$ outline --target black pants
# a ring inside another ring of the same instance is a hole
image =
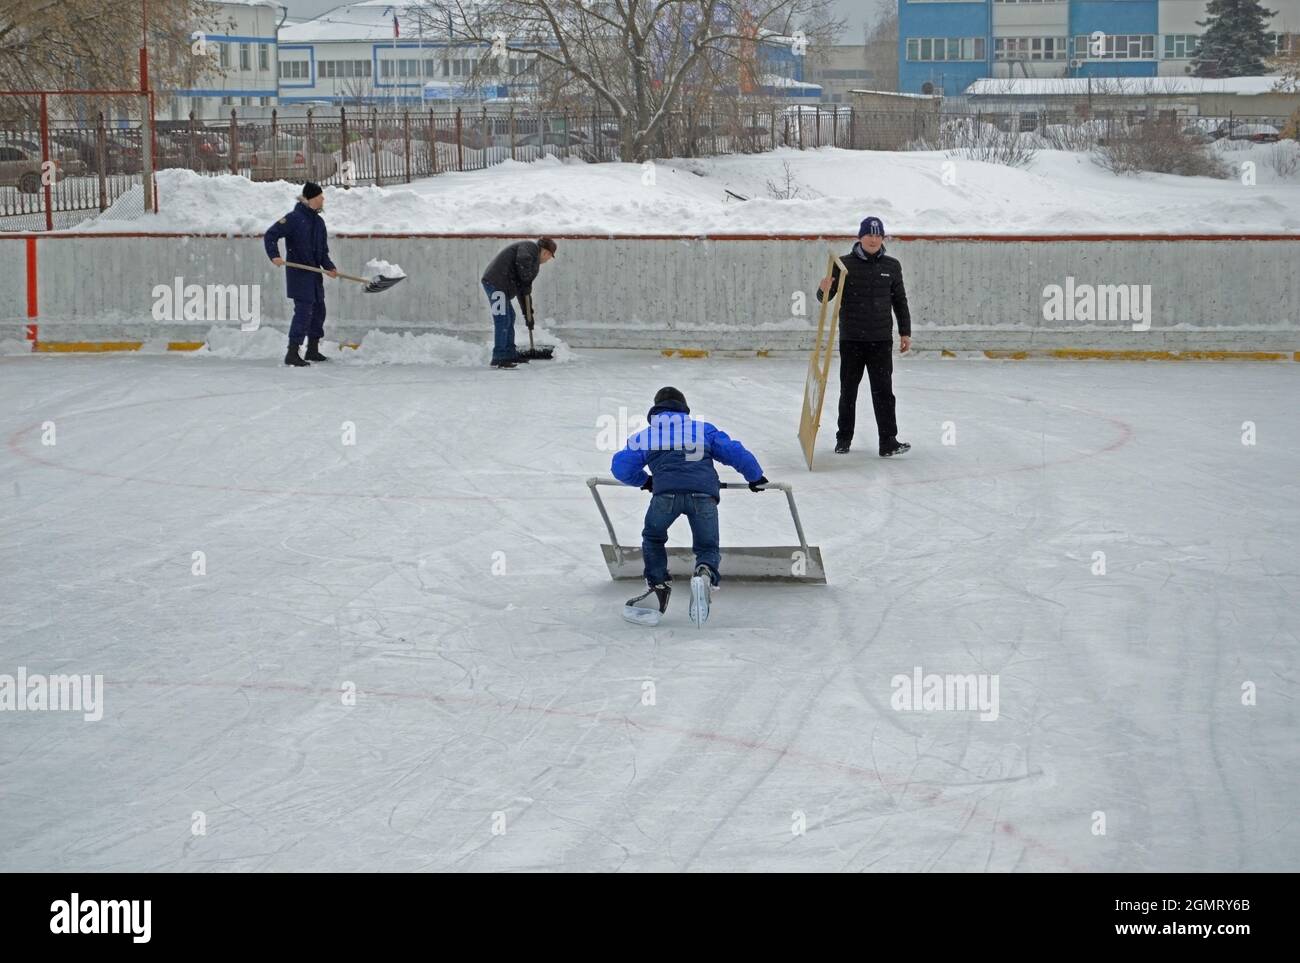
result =
[[[865,370],[868,375],[872,401],[879,437],[882,444],[895,438],[897,434],[894,396],[892,392],[892,356],[893,340],[874,342],[841,342],[840,347],[841,362],[840,369],[840,392],[837,442],[850,442],[854,435],[858,389]]]

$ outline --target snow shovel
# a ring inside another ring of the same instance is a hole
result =
[[[807,543],[795,502],[792,486],[788,483],[770,482],[762,490],[784,491],[799,542],[798,546],[722,547],[720,568],[725,579],[745,581],[826,584],[826,578],[820,549]],[[587,482],[610,537],[610,543],[601,546],[611,578],[618,580],[644,580],[644,560],[640,547],[623,546],[619,543],[609,516],[598,492],[598,486],[629,487],[612,478],[591,477]],[[668,547],[669,574],[689,578],[695,567],[694,552],[688,547]],[[725,483],[720,486],[725,490],[748,490],[747,484]]]
[[[369,279],[350,275],[339,272],[337,277],[366,285],[363,293],[376,293],[384,291],[394,286],[406,278],[405,276],[393,277],[387,277],[381,274]],[[287,261],[284,266],[309,271],[326,275],[327,273],[324,269]]]
[[[553,360],[554,347],[548,346],[539,349],[535,347],[533,338],[534,318],[531,295],[521,298],[524,308],[525,318],[529,336],[530,346],[528,350],[519,352],[521,356],[530,360]]]

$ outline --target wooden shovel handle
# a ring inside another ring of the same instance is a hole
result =
[[[324,275],[328,275],[324,269],[286,261],[284,266],[304,270],[310,271]],[[371,279],[358,277],[338,272],[338,277],[364,284],[371,284]]]

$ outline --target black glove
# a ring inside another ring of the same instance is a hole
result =
[[[531,295],[526,295],[521,298],[521,305],[524,315],[527,328],[531,330],[534,328],[534,315]]]
[[[641,489],[649,492],[653,492],[653,480],[652,476],[647,476],[646,481],[642,484]]]
[[[750,482],[748,486],[751,491],[756,493],[762,490],[762,486],[769,485],[769,480],[764,476],[760,476],[757,480]]]

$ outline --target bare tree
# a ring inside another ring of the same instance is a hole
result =
[[[842,26],[827,15],[831,0],[432,0],[421,11],[430,28],[450,31],[452,42],[487,45],[484,58],[520,53],[554,69],[554,80],[562,93],[578,91],[616,116],[623,134],[622,157],[640,161],[652,156],[655,143],[671,115],[688,104],[697,106],[723,94],[737,96],[758,78],[763,45],[781,37],[800,44],[829,42]]]
[[[138,52],[142,41],[142,10],[139,0],[21,0],[0,4],[0,90],[105,89],[136,89],[140,85]],[[221,24],[216,5],[205,0],[150,0],[148,7],[151,86],[156,89],[188,87],[205,71],[215,70],[214,55],[193,40],[195,30],[215,31]],[[10,97],[0,99],[0,109],[31,111],[34,101],[15,105]]]
[[[864,42],[866,46],[866,66],[872,76],[871,87],[876,90],[887,91],[897,90],[899,69],[898,45],[899,41],[899,24],[897,7],[892,5],[887,7],[874,23],[866,28]]]

